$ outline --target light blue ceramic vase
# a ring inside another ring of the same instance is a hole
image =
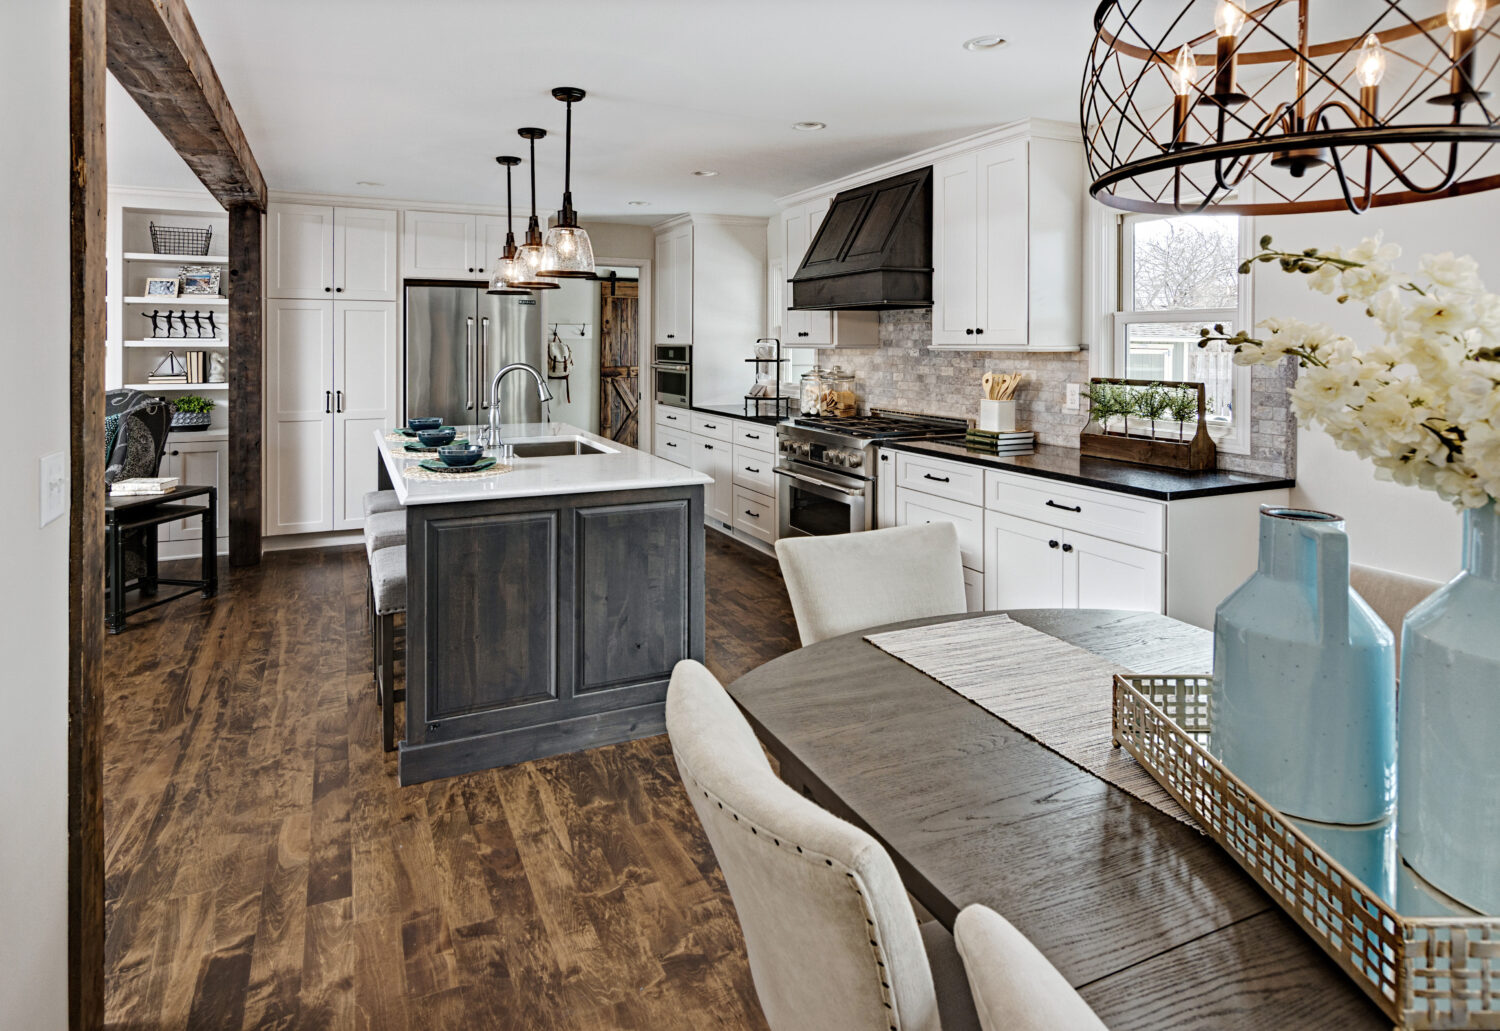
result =
[[[1500,514],[1494,503],[1464,513],[1464,571],[1407,614],[1404,625],[1400,701],[1400,785],[1398,842],[1402,858],[1435,887],[1484,914],[1500,914]]]
[[[1262,797],[1287,815],[1334,824],[1366,824],[1392,813],[1396,798],[1395,662],[1393,634],[1349,585],[1348,541],[1341,518],[1327,513],[1265,506],[1260,511],[1259,570],[1216,609],[1211,745],[1216,755]]]

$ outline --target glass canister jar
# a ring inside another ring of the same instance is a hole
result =
[[[808,371],[803,373],[800,380],[800,414],[814,416],[821,414],[821,399],[823,378],[827,372],[820,367],[815,366]]]
[[[855,375],[839,366],[835,366],[831,371],[825,374],[821,381],[820,408],[822,416],[849,417],[855,415],[858,407],[855,392]]]

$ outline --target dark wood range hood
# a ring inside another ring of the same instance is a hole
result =
[[[878,310],[932,307],[932,170],[929,166],[837,194],[791,281],[793,310]]]

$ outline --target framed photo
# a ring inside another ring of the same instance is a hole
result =
[[[219,295],[219,271],[215,269],[184,269],[181,277],[182,295]]]
[[[145,295],[150,296],[177,297],[179,290],[179,279],[175,278],[148,278],[146,282]]]

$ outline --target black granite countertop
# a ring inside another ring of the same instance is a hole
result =
[[[1187,472],[1086,457],[1078,449],[1040,444],[1029,454],[1003,456],[969,449],[959,440],[893,441],[880,446],[895,450],[988,466],[1001,470],[1071,483],[1163,501],[1179,500],[1293,487],[1295,480],[1221,471]]]
[[[693,404],[690,410],[699,413],[723,416],[749,422],[754,422],[773,426],[785,418],[768,415],[747,415],[743,405],[728,404],[724,405],[707,405]]]

